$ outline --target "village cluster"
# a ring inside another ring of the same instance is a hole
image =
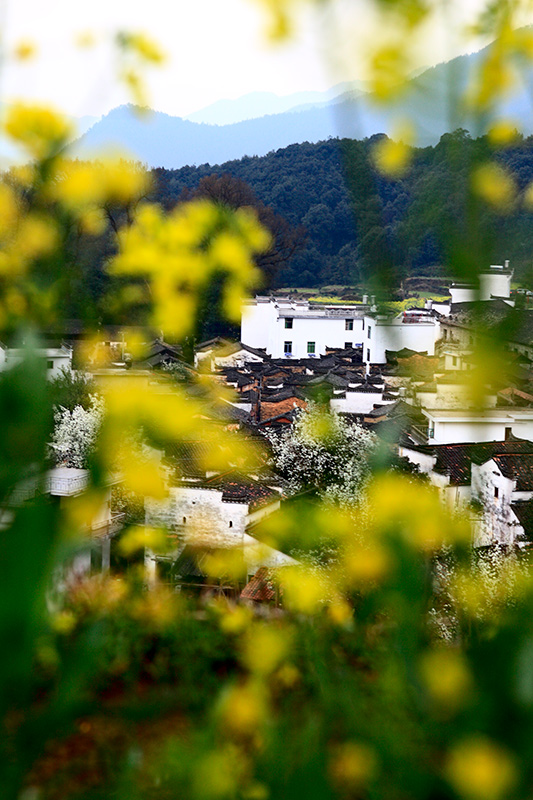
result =
[[[430,302],[394,315],[381,313],[373,297],[364,296],[361,303],[347,305],[314,303],[289,297],[255,297],[243,306],[240,342],[218,338],[196,346],[194,366],[184,363],[180,349],[158,338],[150,344],[141,362],[127,363],[127,342],[119,339],[105,343],[115,354],[115,363],[93,368],[95,383],[121,382],[126,392],[129,379],[152,381],[161,370],[195,391],[194,376],[198,371],[232,390],[221,406],[205,402],[206,419],[255,443],[258,462],[245,471],[237,464],[229,470],[211,471],[203,457],[202,441],[190,441],[161,453],[168,485],[166,500],[145,500],[144,524],[164,527],[174,541],[170,552],[145,551],[147,581],[166,581],[200,591],[215,588],[251,600],[273,602],[276,591],[271,572],[295,561],[289,555],[260,543],[254,532],[264,519],[276,514],[286,499],[286,481],[274,468],[269,440],[291,428],[298,415],[317,402],[327,406],[348,423],[372,431],[387,448],[438,488],[445,504],[471,518],[474,547],[524,548],[533,540],[533,309],[514,307],[511,290],[512,271],[507,264],[492,266],[480,275],[478,286],[451,283],[448,302]],[[111,502],[113,478],[107,504],[94,524],[93,547],[77,557],[75,573],[111,567],[114,540],[123,520]],[[238,585],[214,584],[204,561],[219,550],[233,549],[241,557],[245,580]],[[82,493],[89,479],[85,470],[60,463],[49,474],[49,493],[59,500]],[[71,367],[72,350],[66,346],[41,351],[51,376]],[[496,341],[502,353],[502,369],[491,375],[481,371],[484,348],[494,349]],[[17,351],[1,350],[0,360],[6,368],[21,356]],[[22,494],[31,494],[31,487],[21,487]]]

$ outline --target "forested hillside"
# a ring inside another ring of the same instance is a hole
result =
[[[374,150],[383,137],[377,136],[362,141],[333,139],[315,144],[297,144],[262,157],[246,158],[216,166],[187,167],[177,170],[153,169],[154,186],[148,199],[170,208],[197,191],[225,186],[224,201],[248,204],[256,197],[262,222],[275,232],[277,251],[261,258],[261,265],[266,276],[265,288],[362,284],[386,296],[399,286],[401,279],[410,275],[467,275],[477,268],[509,259],[518,277],[525,277],[533,262],[533,192],[524,191],[533,180],[533,137],[522,139],[495,155],[486,136],[473,141],[464,130],[444,135],[437,146],[413,150],[409,167],[401,178],[387,179],[375,167]],[[72,231],[72,267],[65,272],[64,313],[71,318],[84,319],[89,308],[99,307],[99,319],[109,322],[133,323],[131,305],[127,317],[121,317],[120,285],[101,303],[110,282],[105,263],[117,248],[116,229],[130,218],[133,209],[107,208],[110,225],[104,235],[87,235]],[[495,175],[497,211],[472,192],[470,176],[478,164],[482,169],[492,159],[497,159],[504,171]],[[506,200],[512,180],[519,189],[518,199]],[[212,316],[213,298],[206,298],[206,308]],[[221,180],[209,176],[233,177]]]
[[[360,141],[333,139],[315,144],[296,144],[261,157],[248,157],[218,166],[205,165],[174,170],[156,169],[154,198],[169,208],[178,202],[184,190],[193,190],[204,176],[227,173],[248,183],[260,201],[270,206],[295,226],[304,225],[307,238],[289,264],[279,270],[274,286],[313,286],[367,281],[380,268],[392,269],[393,279],[413,273],[434,274],[444,267],[461,274],[464,261],[475,255],[481,265],[509,258],[520,275],[530,268],[533,251],[533,215],[523,202],[495,212],[476,200],[470,191],[469,170],[477,162],[482,164],[493,156],[488,138],[471,139],[464,130],[443,136],[437,146],[414,150],[410,167],[401,178],[393,180],[381,176],[374,166],[373,151],[380,136]],[[520,138],[496,156],[510,172],[522,191],[533,178],[533,137]],[[482,235],[473,222],[475,216],[480,218]],[[475,240],[470,232],[478,230]]]

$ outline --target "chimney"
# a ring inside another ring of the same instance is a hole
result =
[[[507,271],[509,268],[509,263],[510,263],[508,259],[507,260],[506,259],[504,263],[504,267]]]
[[[362,301],[363,304],[367,305],[368,303],[368,294],[363,294]]]

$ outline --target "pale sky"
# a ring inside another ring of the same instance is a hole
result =
[[[67,0],[5,0],[0,7],[4,57],[0,78],[0,97],[8,102],[16,98],[50,102],[73,116],[99,115],[130,99],[114,78],[117,71],[109,41],[117,30],[143,31],[154,37],[168,54],[166,67],[149,70],[150,105],[157,110],[183,116],[222,98],[235,98],[252,91],[270,91],[283,95],[304,90],[324,90],[344,79],[361,77],[352,36],[347,36],[351,50],[336,45],[328,50],[325,31],[335,26],[335,17],[322,17],[310,10],[300,16],[298,34],[289,45],[271,45],[265,39],[265,16],[255,0],[91,0],[83,3]],[[417,55],[422,63],[429,65],[473,47],[449,38],[445,21],[454,13],[452,0],[444,0],[445,15],[426,37],[431,47]],[[337,16],[345,33],[353,24],[355,37],[363,31],[367,39],[372,36],[374,21],[360,10],[364,5],[354,0],[336,0]],[[20,40],[31,40],[37,45],[39,55],[31,61],[14,62],[10,55]],[[90,49],[82,51],[74,44],[78,35],[87,32],[94,34],[97,44]],[[455,6],[463,14],[470,5],[464,0]]]

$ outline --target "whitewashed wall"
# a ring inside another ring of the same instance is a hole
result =
[[[386,351],[396,351],[407,348],[417,352],[426,352],[430,355],[434,355],[436,342],[440,335],[440,325],[437,320],[429,317],[427,322],[403,323],[399,317],[392,320],[377,319],[370,316],[365,316],[365,340],[363,348],[363,361],[373,364],[381,364],[386,363]]]

